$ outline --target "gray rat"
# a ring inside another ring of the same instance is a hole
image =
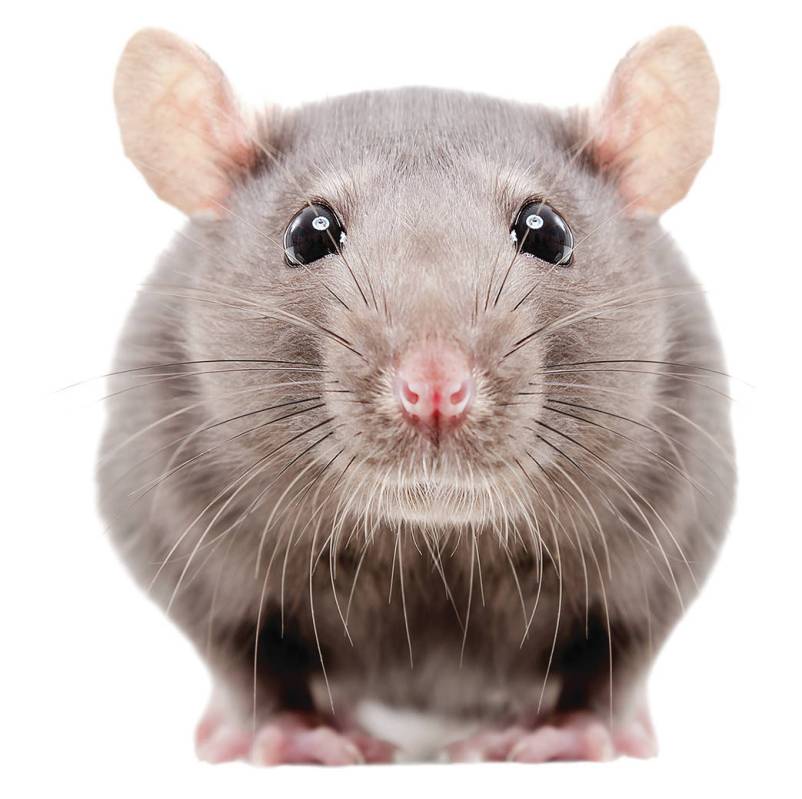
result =
[[[217,688],[197,731],[198,753],[210,761],[351,763],[413,758],[527,761],[651,756],[656,748],[644,691],[650,664],[711,568],[732,511],[735,476],[722,353],[703,297],[658,216],[685,195],[712,146],[719,87],[705,47],[693,30],[672,27],[635,46],[620,63],[598,108],[563,112],[460,92],[418,88],[363,93],[255,115],[240,108],[222,72],[203,52],[166,32],[147,29],[130,39],[117,70],[115,99],[125,150],[158,195],[189,216],[135,303],[121,336],[110,384],[108,419],[98,469],[101,507],[119,551],[137,579],[189,637],[210,667]]]

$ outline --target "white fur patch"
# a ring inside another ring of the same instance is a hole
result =
[[[399,754],[396,759],[400,761],[411,761],[430,760],[436,757],[448,744],[466,737],[477,731],[479,723],[468,723],[444,716],[424,713],[415,710],[394,708],[375,701],[362,701],[355,709],[355,718],[361,728],[374,737],[388,741],[399,748]]]

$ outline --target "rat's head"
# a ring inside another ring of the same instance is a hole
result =
[[[658,215],[684,196],[711,147],[718,86],[703,44],[692,31],[676,27],[637,46],[620,62],[603,103],[592,111],[553,112],[537,107],[451,92],[415,89],[354,95],[253,118],[240,110],[221,72],[202,52],[161,31],[143,31],[131,40],[118,71],[116,98],[126,150],[159,196],[186,212],[193,220],[178,248],[183,278],[196,293],[184,313],[188,359],[262,360],[270,373],[231,373],[206,394],[211,418],[228,418],[271,406],[276,423],[260,424],[228,446],[250,463],[266,455],[301,489],[318,479],[316,488],[355,515],[432,526],[495,523],[530,509],[551,469],[560,468],[557,453],[590,438],[588,428],[569,421],[557,433],[553,404],[566,388],[579,406],[584,395],[569,368],[599,360],[658,357],[672,334],[663,298],[684,276],[660,235]],[[648,377],[635,393],[606,375],[608,390],[626,395],[632,418],[649,417]]]

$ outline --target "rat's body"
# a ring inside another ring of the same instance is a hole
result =
[[[654,216],[630,217],[626,202],[587,156],[588,118],[450,92],[417,89],[349,96],[263,121],[245,168],[223,199],[210,198],[217,218],[194,219],[166,253],[128,320],[115,367],[116,374],[100,475],[103,511],[132,570],[208,659],[221,691],[200,732],[202,749],[214,760],[250,753],[255,761],[383,759],[389,750],[364,736],[394,737],[375,723],[408,712],[438,720],[453,757],[542,759],[650,752],[642,686],[655,653],[706,575],[726,526],[732,502],[731,445],[721,355],[704,300]],[[425,424],[399,411],[397,383],[413,352],[417,364],[463,362],[471,405]],[[509,221],[527,197],[547,198],[572,223],[577,242],[571,267],[549,266],[509,248]],[[348,232],[341,253],[302,269],[285,266],[279,245],[288,219],[311,199],[334,207]],[[314,715],[342,730],[343,736],[309,722]]]

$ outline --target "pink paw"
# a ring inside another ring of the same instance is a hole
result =
[[[341,732],[311,716],[295,713],[282,713],[264,724],[253,733],[232,724],[216,711],[211,709],[200,722],[196,735],[196,750],[199,758],[211,763],[219,763],[242,759],[259,766],[290,764],[352,765],[364,763],[392,762],[394,749],[390,744],[356,732]]]
[[[212,704],[207,710],[196,728],[195,739],[195,747],[198,758],[209,763],[221,763],[241,759],[247,756],[252,745],[253,735],[242,727],[228,721],[224,714]]]
[[[639,758],[653,757],[657,751],[656,740],[651,726],[645,714],[613,730],[599,717],[587,712],[566,715],[529,730],[516,725],[503,730],[485,731],[448,747],[448,755],[453,762],[508,760],[516,762],[537,763],[553,761],[607,761],[622,755]]]

